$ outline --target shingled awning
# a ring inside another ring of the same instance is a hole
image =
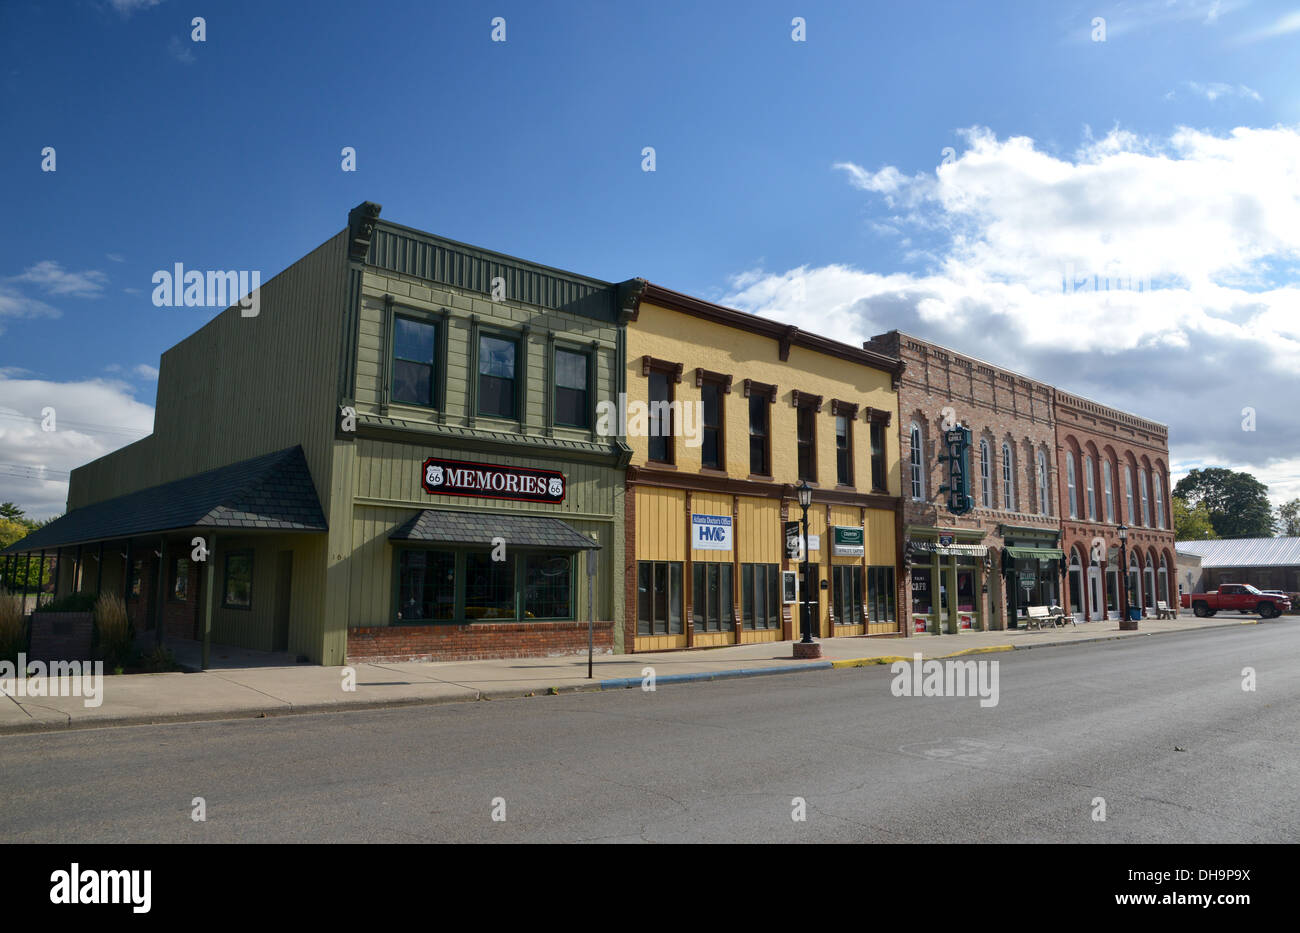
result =
[[[12,544],[0,554],[23,554],[81,544],[186,529],[272,530],[298,532],[323,532],[328,529],[301,446],[297,446],[76,509]]]
[[[489,548],[493,538],[500,537],[512,548],[535,548],[570,551],[585,549],[599,549],[599,545],[561,520],[553,517],[427,509],[419,512],[389,535],[389,539],[458,545],[478,545]]]

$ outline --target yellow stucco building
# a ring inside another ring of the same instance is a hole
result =
[[[900,633],[898,594],[901,522],[897,387],[903,364],[896,358],[849,345],[646,283],[626,309],[627,351],[626,393],[616,414],[632,451],[625,500],[626,607],[624,640],[627,650],[646,651],[785,640],[798,636],[799,620],[794,591],[812,594],[821,637]],[[801,579],[800,534],[788,524],[802,519],[795,488],[805,480],[813,490],[808,516],[809,582]]]

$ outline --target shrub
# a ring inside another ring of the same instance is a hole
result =
[[[140,657],[139,664],[141,671],[148,673],[180,671],[180,667],[176,662],[170,649],[160,645],[155,645],[151,650]]]
[[[18,598],[13,596],[0,595],[0,660],[6,660],[17,663],[19,653],[26,650],[26,629]]]
[[[95,594],[84,592],[78,592],[60,598],[38,607],[37,611],[48,612],[90,612],[95,609],[96,601]]]
[[[98,647],[98,653],[110,668],[123,666],[131,659],[133,635],[131,623],[123,599],[117,595],[105,593],[99,597],[94,606],[95,635]]]

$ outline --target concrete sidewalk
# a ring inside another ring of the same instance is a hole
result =
[[[86,707],[81,697],[0,697],[0,734],[177,721],[196,721],[493,699],[640,686],[645,668],[653,668],[657,684],[849,667],[917,653],[931,659],[965,652],[1014,650],[1209,629],[1255,623],[1255,617],[1199,619],[1189,615],[1170,621],[1143,620],[1137,632],[1120,632],[1117,622],[1096,622],[1043,631],[1016,630],[905,638],[850,637],[822,639],[822,661],[793,661],[791,641],[712,649],[595,657],[593,678],[588,680],[586,656],[453,662],[355,663],[355,692],[342,689],[346,668],[277,664],[288,657],[214,647],[212,668],[205,672],[105,676],[101,706]],[[183,662],[194,645],[172,646]]]

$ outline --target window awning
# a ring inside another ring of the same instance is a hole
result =
[[[936,553],[943,556],[965,556],[984,557],[987,553],[987,547],[982,545],[965,545],[961,544],[943,545],[933,541],[913,541],[911,546],[915,552]]]
[[[1062,549],[1056,548],[1012,547],[1006,547],[1004,553],[1009,557],[1017,559],[1063,559],[1065,555]]]
[[[476,545],[489,549],[493,538],[501,537],[511,549],[521,547],[569,551],[601,548],[591,538],[579,532],[560,519],[542,516],[516,515],[486,512],[469,512],[433,509],[418,512],[388,536],[390,541],[409,541],[458,545]]]

